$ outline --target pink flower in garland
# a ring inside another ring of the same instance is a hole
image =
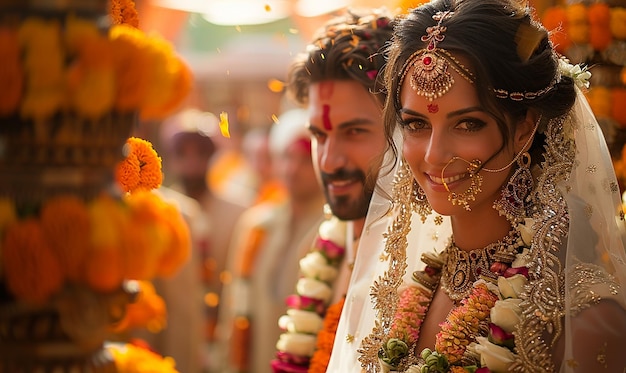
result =
[[[412,286],[406,288],[401,294],[397,307],[394,321],[391,327],[390,338],[397,338],[402,340],[409,345],[414,343],[418,340],[420,327],[427,311],[430,298],[422,287]]]

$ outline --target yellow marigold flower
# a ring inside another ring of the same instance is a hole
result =
[[[179,373],[176,369],[174,360],[170,357],[162,357],[144,348],[134,346],[130,344],[122,346],[117,346],[113,345],[108,347],[114,358],[116,367],[118,373],[141,373],[145,372],[162,373]]]
[[[99,36],[94,37],[86,37],[77,42],[77,56],[69,68],[68,77],[68,87],[72,106],[79,115],[90,119],[96,119],[102,116],[112,108],[116,91],[115,80],[111,49],[111,42]]]
[[[52,251],[38,221],[32,218],[13,223],[7,227],[3,242],[3,249],[0,253],[5,266],[5,278],[8,289],[17,297],[25,301],[36,303],[45,303],[51,295],[59,291],[64,281],[63,275],[58,260]]]
[[[153,119],[154,120],[166,117],[177,109],[187,96],[191,89],[193,82],[192,74],[190,68],[181,60],[177,58],[172,58],[169,63],[170,64],[171,84],[166,100],[159,105],[145,107],[141,112],[142,119],[147,120]]]
[[[626,39],[626,8],[622,7],[615,7],[611,9],[610,20],[610,28],[612,33],[615,38],[620,39]]]
[[[124,278],[124,268],[123,253],[126,248],[125,244],[126,230],[130,228],[130,218],[128,210],[121,201],[116,200],[108,195],[101,195],[89,203],[88,210],[91,224],[89,249],[85,259],[85,282],[93,289],[105,292],[114,290],[120,287]]]
[[[75,52],[84,44],[101,37],[100,32],[94,23],[85,19],[80,18],[74,15],[69,15],[67,18],[65,23],[64,38],[65,43],[71,52]]]
[[[115,106],[118,111],[130,111],[139,109],[147,94],[148,88],[151,83],[149,79],[152,67],[146,54],[142,46],[136,44],[131,38],[122,35],[110,41],[112,42],[113,61],[115,66],[116,84],[117,90],[115,100]]]
[[[42,208],[40,218],[43,231],[46,239],[57,258],[66,277],[71,280],[77,281],[81,279],[85,257],[88,249],[89,241],[89,234],[91,227],[90,218],[86,207],[82,200],[75,196],[69,195],[55,197],[47,201]]]
[[[567,6],[566,10],[568,22],[568,34],[572,42],[576,44],[586,44],[589,39],[589,28],[587,7],[582,3],[578,3]]]
[[[20,57],[20,52],[17,31],[4,27],[0,29],[0,61],[2,61],[3,68],[0,71],[0,87],[3,87],[0,91],[0,115],[7,115],[16,111],[19,106],[20,100],[22,96],[24,83],[23,74]]]
[[[18,32],[19,41],[24,51],[24,57],[23,64],[27,78],[27,84],[21,106],[21,115],[28,118],[43,119],[54,114],[65,102],[64,63],[64,55],[60,38],[60,24],[55,21],[47,21],[32,17],[23,22]]]

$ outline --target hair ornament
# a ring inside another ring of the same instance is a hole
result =
[[[563,57],[559,59],[559,69],[560,75],[569,77],[573,80],[575,85],[580,89],[588,89],[590,85],[589,80],[591,73],[586,66],[581,67],[581,64],[572,65],[567,58]]]
[[[447,10],[446,12],[437,12],[432,18],[438,22],[435,26],[431,26],[426,29],[426,34],[421,37],[421,40],[428,43],[426,48],[418,50],[409,57],[402,70],[398,87],[397,97],[399,101],[401,85],[409,69],[413,67],[409,82],[411,87],[418,95],[426,97],[431,101],[434,99],[442,96],[449,91],[454,83],[454,78],[450,73],[449,68],[451,67],[465,79],[471,83],[474,82],[473,74],[445,49],[437,48],[438,43],[442,42],[445,38],[446,26],[442,25],[443,21],[455,13]]]
[[[546,88],[536,91],[510,92],[504,89],[494,89],[494,92],[497,98],[504,99],[510,99],[514,101],[532,100],[542,96],[551,91],[561,80],[561,76],[566,76],[572,79],[575,85],[580,89],[586,89],[590,87],[589,78],[591,77],[591,73],[586,66],[581,67],[581,64],[572,65],[567,58],[561,56],[558,60],[558,64],[559,64],[556,75]]]

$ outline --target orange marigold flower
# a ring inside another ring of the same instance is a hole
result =
[[[20,57],[20,54],[17,31],[4,27],[0,29],[0,61],[2,61],[3,68],[0,71],[0,87],[3,87],[0,91],[0,115],[7,115],[16,111],[18,107],[22,96],[24,83]]]
[[[157,67],[154,71],[155,75],[155,79],[160,79],[161,88],[154,85],[154,89],[148,92],[148,96],[144,106],[141,111],[140,115],[143,120],[156,120],[170,115],[181,103],[187,96],[191,89],[193,81],[192,72],[188,66],[171,52],[166,52],[165,48],[162,49],[163,57],[167,60],[159,62],[162,66]],[[157,91],[157,89],[162,89],[165,91]]]
[[[119,201],[107,195],[101,195],[92,201],[88,206],[88,210],[91,222],[90,241],[89,251],[86,255],[85,264],[85,281],[92,289],[105,292],[114,290],[120,287],[124,278],[124,268],[123,253],[125,246],[126,229],[130,228],[130,217],[126,207]]]
[[[166,315],[167,317],[165,302],[156,292],[153,284],[148,281],[140,281],[136,283],[140,286],[139,294],[134,302],[127,304],[124,318],[113,327],[115,332],[120,332],[140,328],[147,328],[154,333],[158,332],[164,328],[166,324]]]
[[[8,288],[19,299],[35,303],[45,303],[49,297],[61,289],[64,279],[58,260],[52,251],[38,221],[33,218],[29,218],[10,225],[7,229],[3,240],[2,260],[5,265],[5,275]]]
[[[596,3],[590,5],[588,10],[589,22],[590,26],[589,41],[592,46],[595,50],[601,51],[608,47],[608,46],[612,41],[612,36],[610,28],[610,7],[605,3]]]
[[[109,13],[110,19],[112,24],[116,25],[125,24],[137,28],[139,27],[139,20],[138,13],[136,9],[134,1],[130,0],[110,0],[109,3]]]
[[[173,204],[166,204],[163,210],[163,221],[171,232],[171,240],[165,252],[162,256],[157,271],[157,275],[164,277],[169,277],[174,275],[177,271],[189,258],[191,250],[191,239],[189,229],[186,222],[178,209]]]
[[[111,41],[112,45],[112,55],[116,73],[116,82],[117,90],[115,100],[115,108],[121,111],[129,111],[136,110],[140,107],[146,96],[151,82],[149,78],[151,75],[152,66],[148,57],[144,51],[145,47],[138,45],[132,38],[120,31],[129,29],[129,27],[119,26],[115,28],[120,32],[112,33],[113,37]]]
[[[124,192],[132,193],[141,190],[150,190],[158,188],[162,182],[162,161],[154,149],[150,142],[139,138],[132,137],[127,140],[126,145],[127,157],[116,166],[116,176],[118,183]]]
[[[130,208],[133,229],[129,229],[126,239],[127,247],[125,251],[125,264],[126,278],[141,280],[151,279],[156,275],[159,264],[171,241],[172,232],[168,229],[167,222],[168,217],[163,207],[164,201],[155,193],[147,191],[139,191],[132,194],[127,194],[124,199]]]
[[[622,88],[614,88],[611,93],[612,102],[611,109],[612,107],[611,114],[612,118],[616,120],[621,128],[626,128],[626,108],[624,104],[626,101],[626,89]]]
[[[131,147],[131,152],[135,153],[140,165],[140,176],[139,183],[137,187],[139,189],[151,190],[160,187],[163,179],[162,168],[162,160],[158,155],[150,142],[142,139],[130,137],[127,142]]]
[[[313,355],[310,362],[308,373],[322,373],[326,372],[334,342],[335,335],[337,330],[340,316],[345,301],[344,297],[336,303],[331,305],[327,308],[325,317],[323,323],[323,329],[317,334],[316,350]]]
[[[485,284],[480,283],[473,287],[470,295],[461,302],[461,305],[453,309],[448,316],[447,320],[441,324],[441,330],[436,336],[435,348],[438,353],[445,355],[448,360],[452,364],[457,363],[462,359],[467,347],[471,343],[476,341],[472,338],[470,341],[467,336],[473,336],[477,335],[489,318],[490,311],[498,299],[497,295],[490,291]]]
[[[612,98],[611,90],[606,87],[602,86],[595,86],[587,92],[586,95],[593,112],[596,117],[601,118],[610,118],[611,116],[612,104],[611,106]]]
[[[567,31],[568,27],[567,14],[565,8],[561,6],[555,6],[547,9],[544,13],[542,19],[544,26],[550,33],[550,39],[559,53],[563,54],[568,49],[571,44],[571,41],[568,36]]]
[[[115,178],[122,191],[129,192],[137,189],[140,179],[140,172],[141,170],[139,161],[136,156],[137,155],[131,153],[127,145],[127,150],[129,153],[124,160],[117,163],[115,170]]]
[[[89,246],[90,219],[87,209],[82,200],[75,196],[68,195],[55,197],[49,200],[43,205],[40,216],[42,229],[46,239],[57,258],[66,277],[71,280],[77,281],[81,279],[85,257]]]

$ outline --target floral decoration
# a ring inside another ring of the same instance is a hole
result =
[[[276,373],[308,372],[310,363],[313,371],[324,371],[330,357],[330,351],[320,350],[313,363],[311,359],[316,351],[316,341],[318,346],[327,349],[334,337],[333,327],[336,331],[336,324],[331,320],[338,319],[343,301],[336,305],[326,308],[333,295],[332,284],[338,273],[338,268],[342,261],[345,254],[346,231],[345,222],[333,217],[321,223],[318,237],[313,248],[300,262],[301,277],[296,286],[296,293],[287,299],[288,312],[279,319],[279,326],[285,331],[280,337],[277,343],[277,352],[276,359],[272,361],[272,369]],[[322,319],[325,314],[328,320]]]
[[[171,45],[162,38],[147,34],[127,24],[113,25],[107,33],[103,34],[94,23],[70,15],[63,21],[33,16],[28,17],[17,26],[0,25],[0,55],[6,68],[0,74],[0,80],[7,89],[0,91],[0,116],[18,114],[24,119],[47,120],[59,112],[71,111],[86,119],[96,120],[113,110],[122,111],[138,111],[143,119],[159,119],[169,115],[186,96],[191,88],[191,73],[188,67],[175,53]]]
[[[138,28],[139,26],[139,20],[138,13],[136,9],[135,4],[133,0],[110,0],[108,3],[109,8],[108,11],[111,23],[116,25],[121,24],[126,24]]]
[[[131,193],[140,190],[151,190],[160,187],[163,179],[162,169],[162,161],[154,149],[150,142],[136,137],[132,137],[127,140],[124,150],[127,154],[124,160],[119,163],[116,168],[116,179],[122,190],[127,193]]]
[[[404,290],[399,301],[394,322],[388,338],[384,341],[379,354],[382,372],[429,373],[455,373],[468,372],[472,373],[505,372],[515,359],[515,327],[521,320],[520,298],[528,281],[528,271],[529,249],[533,233],[533,219],[527,219],[516,227],[524,243],[512,263],[494,262],[490,271],[498,275],[495,283],[487,277],[479,279],[474,283],[469,295],[451,310],[437,335],[434,349],[427,348],[420,352],[419,359],[411,356],[419,336],[419,330],[431,301],[431,292],[419,284]],[[438,280],[441,269],[428,265],[420,274]]]
[[[345,299],[341,298],[337,303],[330,305],[326,311],[326,315],[324,318],[323,329],[319,331],[316,344],[316,349],[310,361],[308,373],[325,373],[329,363],[336,333],[340,317],[343,307]]]
[[[118,373],[143,373],[147,372],[162,373],[175,373],[179,372],[175,368],[175,363],[173,359],[169,357],[162,357],[146,348],[138,346],[134,344],[129,343],[124,345],[116,344],[111,344],[107,346],[107,350],[114,356],[116,368]]]

